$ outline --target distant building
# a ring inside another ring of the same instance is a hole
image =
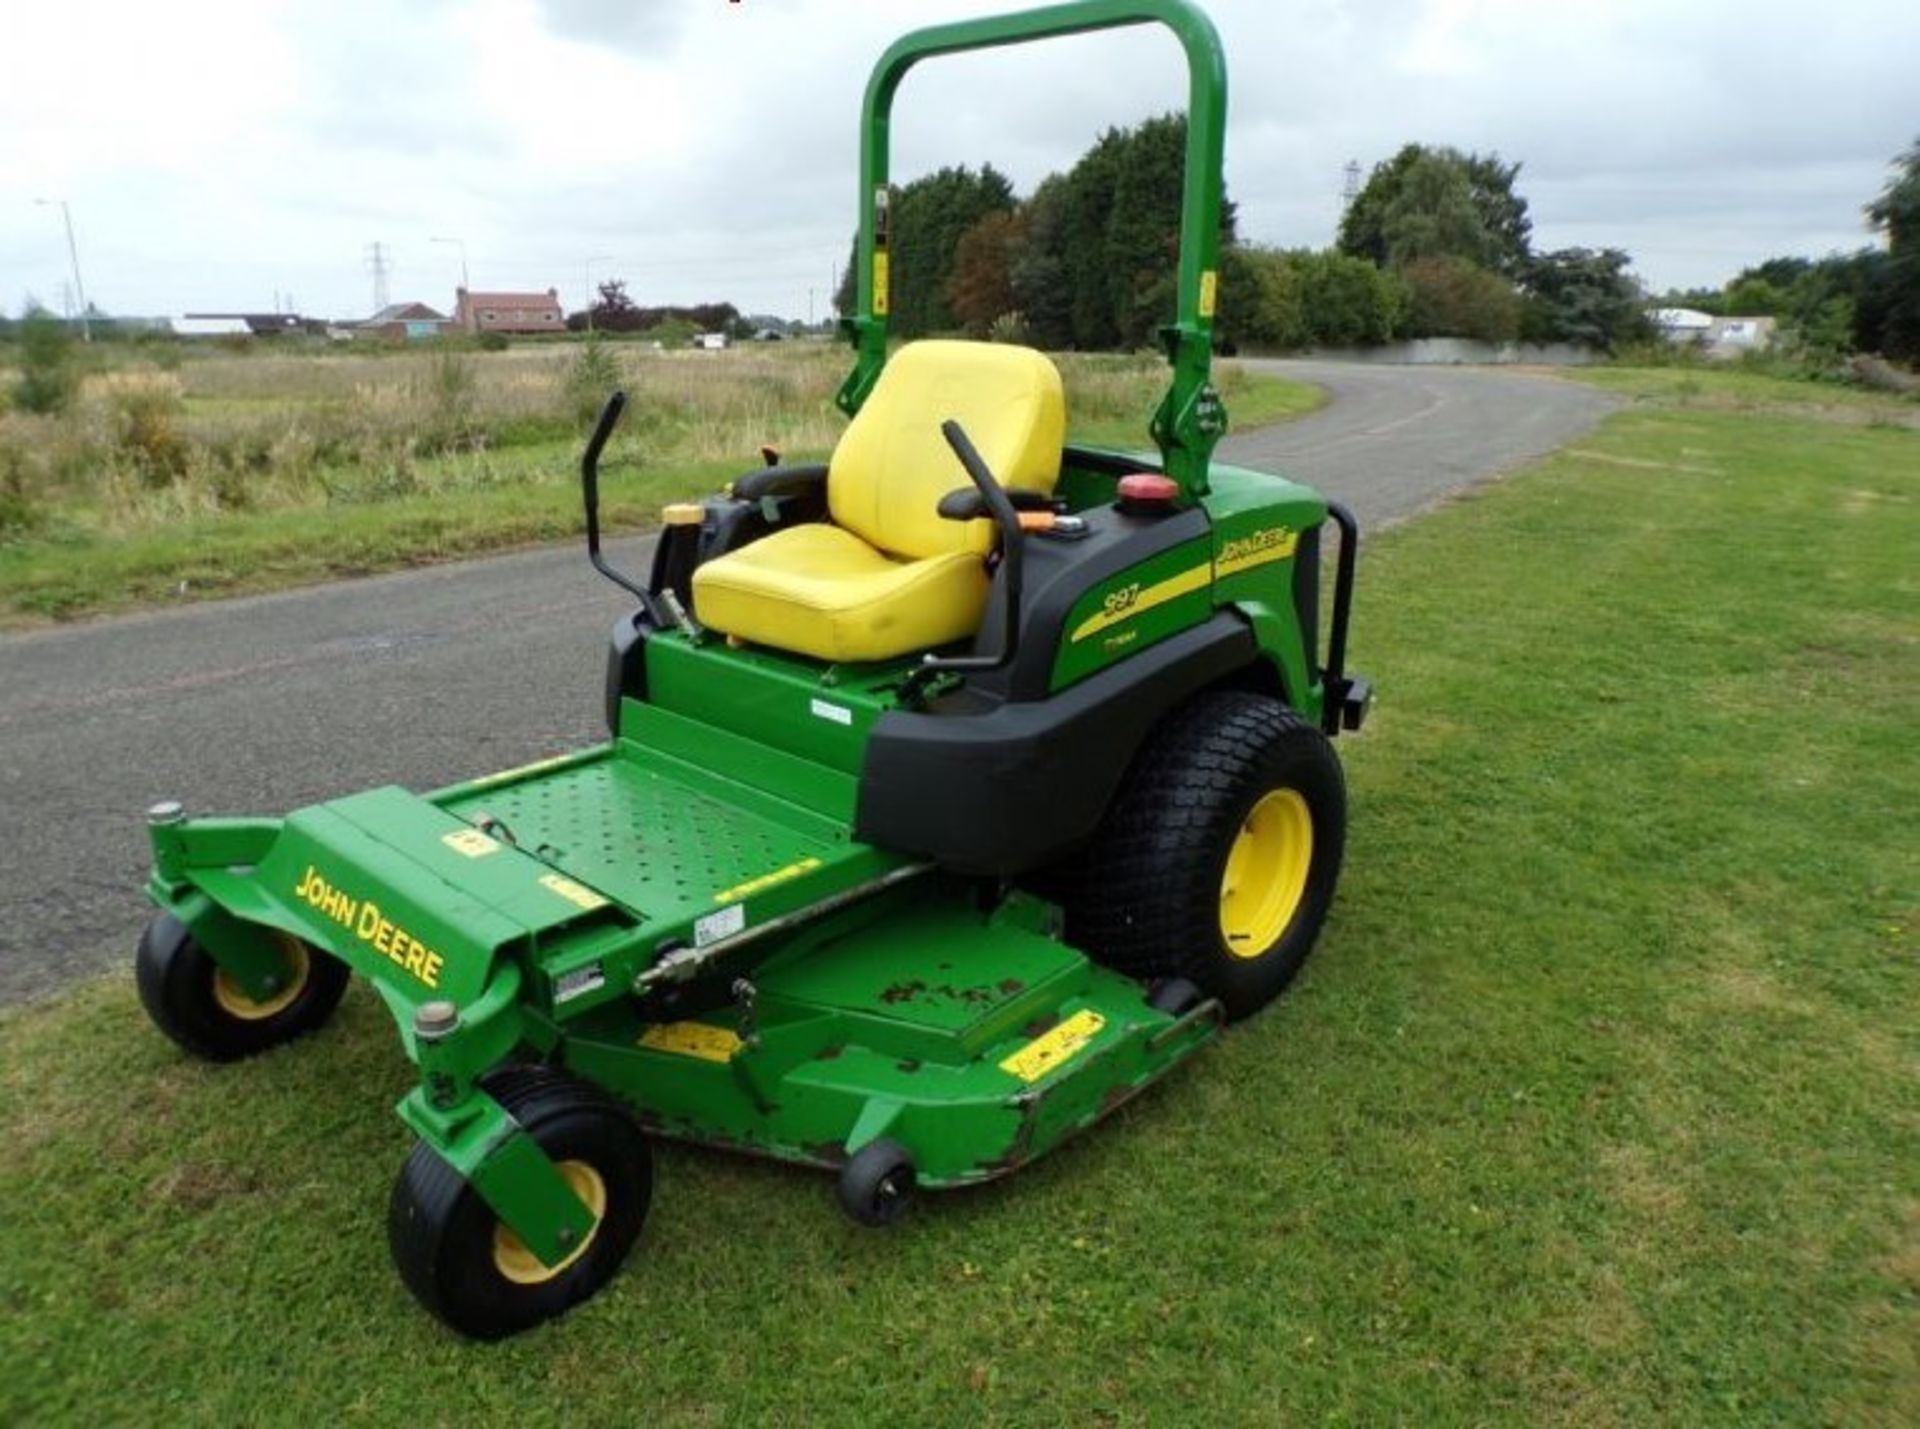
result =
[[[460,287],[456,292],[455,326],[468,333],[495,332],[506,334],[562,333],[566,331],[565,316],[554,287],[542,293],[516,292],[472,292]]]
[[[1649,316],[1663,338],[1673,342],[1703,341],[1714,321],[1712,315],[1696,310],[1681,308],[1655,308]]]
[[[705,332],[696,335],[691,342],[694,347],[704,350],[724,350],[731,346],[731,336],[724,332]]]
[[[1663,338],[1672,343],[1697,345],[1707,356],[1719,358],[1736,356],[1742,352],[1763,350],[1770,346],[1775,336],[1777,320],[1771,316],[1721,317],[1696,310],[1680,308],[1660,308],[1652,310],[1650,317]]]
[[[190,313],[174,321],[174,330],[181,335],[231,335],[274,336],[304,333],[315,329],[317,325],[294,313]],[[185,325],[226,325],[190,331]]]
[[[171,320],[172,329],[176,336],[192,338],[229,337],[248,337],[253,332],[243,317],[235,315],[188,314]]]
[[[403,340],[413,340],[437,337],[452,326],[451,320],[424,303],[407,302],[391,304],[363,322],[354,326],[358,335]]]
[[[1706,336],[1706,344],[1710,353],[1717,356],[1735,355],[1741,352],[1764,350],[1772,344],[1778,320],[1771,316],[1716,317]]]

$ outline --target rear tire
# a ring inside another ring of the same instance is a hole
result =
[[[458,1333],[481,1341],[503,1338],[557,1316],[594,1295],[620,1269],[642,1229],[651,1203],[653,1168],[650,1147],[622,1106],[596,1088],[558,1071],[538,1066],[511,1066],[487,1075],[481,1084],[554,1162],[575,1192],[598,1213],[594,1226],[570,1258],[553,1268],[541,1264],[463,1176],[426,1145],[417,1143],[396,1181],[389,1204],[389,1247],[403,1282],[425,1308]]]
[[[1184,977],[1238,1020],[1260,1010],[1292,980],[1314,944],[1332,901],[1343,854],[1347,816],[1344,777],[1330,743],[1321,731],[1273,697],[1237,690],[1215,690],[1197,696],[1158,726],[1124,780],[1092,844],[1082,855],[1066,902],[1068,938],[1105,965],[1140,979]]]
[[[183,1049],[208,1061],[225,1062],[248,1057],[317,1029],[331,1017],[349,981],[349,969],[333,957],[285,934],[262,932],[279,940],[291,970],[286,988],[264,1002],[250,998],[171,913],[155,916],[142,934],[136,956],[136,979],[142,1003],[154,1024]]]

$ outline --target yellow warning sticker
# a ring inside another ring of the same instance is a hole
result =
[[[542,886],[585,911],[592,911],[607,905],[607,900],[595,891],[563,875],[556,873],[548,873],[540,877],[539,882]]]
[[[713,894],[715,903],[734,902],[804,875],[821,867],[822,862],[819,858],[810,856],[781,868]]]
[[[1209,269],[1201,273],[1198,309],[1200,317],[1211,318],[1215,315],[1218,283],[1216,270]]]
[[[889,254],[882,250],[874,252],[872,268],[872,312],[878,316],[886,316],[889,312]]]
[[[500,843],[479,829],[464,829],[444,835],[441,841],[449,848],[469,858],[479,858],[497,852],[502,847]]]
[[[668,1052],[717,1063],[727,1063],[744,1045],[732,1029],[689,1021],[653,1025],[638,1039],[638,1045],[654,1050]]]
[[[998,1063],[1001,1068],[1027,1083],[1035,1082],[1071,1058],[1092,1041],[1105,1025],[1103,1016],[1089,1009],[1082,1009]]]
[[[471,782],[466,787],[467,792],[477,792],[494,788],[526,778],[532,775],[550,770],[574,760],[577,756],[572,753],[563,753],[490,775]]]

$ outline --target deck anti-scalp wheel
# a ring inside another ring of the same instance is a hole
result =
[[[847,1161],[841,1172],[837,1187],[838,1200],[848,1216],[862,1225],[878,1228],[890,1225],[908,1208],[917,1185],[917,1175],[909,1153],[896,1142],[884,1138],[866,1144]]]
[[[642,1229],[651,1201],[653,1170],[650,1147],[623,1107],[595,1087],[543,1067],[513,1067],[490,1074],[481,1084],[556,1164],[563,1178],[594,1214],[594,1225],[562,1263],[547,1267],[494,1213],[469,1182],[426,1145],[416,1145],[396,1181],[389,1206],[389,1245],[401,1278],[423,1306],[457,1332],[481,1340],[499,1339],[558,1315],[595,1294],[618,1271]]]
[[[1067,936],[1106,965],[1141,979],[1180,977],[1221,1001],[1229,1018],[1243,1018],[1264,1006],[1290,982],[1311,949],[1330,906],[1344,848],[1346,805],[1343,772],[1325,734],[1274,698],[1241,690],[1207,691],[1177,711],[1156,732],[1122,784],[1092,845],[1082,857],[1067,903]]]
[[[151,920],[140,940],[136,957],[136,978],[142,1002],[154,1023],[183,1049],[210,1061],[230,1061],[247,1057],[316,1029],[328,1020],[342,997],[350,972],[341,962],[286,934],[272,933],[286,957],[288,971],[283,986],[265,1000],[255,1000],[201,947],[178,919],[164,912]]]

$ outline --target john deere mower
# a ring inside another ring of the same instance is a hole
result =
[[[1370,691],[1343,669],[1357,535],[1352,516],[1304,485],[1211,460],[1227,418],[1210,378],[1225,104],[1224,60],[1215,29],[1188,0],[1091,0],[911,33],[883,54],[865,92],[853,369],[836,399],[851,419],[826,465],[761,465],[709,500],[669,507],[648,580],[629,578],[601,553],[596,468],[624,401],[613,394],[581,462],[589,559],[635,600],[614,630],[606,677],[607,743],[423,795],[387,786],[269,818],[186,818],[174,803],[150,810],[155,916],[137,950],[137,983],[152,1020],[185,1050],[216,1062],[242,1058],[320,1027],[358,972],[386,1003],[420,1078],[397,1111],[418,1141],[392,1190],[388,1236],[401,1277],[424,1307],[467,1336],[502,1337],[558,1314],[608,1283],[639,1237],[653,1190],[649,1136],[672,1137],[828,1169],[856,1222],[888,1224],[919,1190],[967,1186],[1009,1174],[1102,1117],[1272,999],[1298,971],[1326,917],[1342,859],[1347,805],[1332,735],[1361,725]],[[1061,376],[1043,353],[1013,346],[923,340],[889,351],[888,123],[896,88],[913,64],[936,55],[1153,21],[1173,30],[1192,70],[1176,317],[1161,333],[1173,373],[1144,455],[1068,444]],[[1341,530],[1330,612],[1320,621],[1321,534],[1330,520]]]

